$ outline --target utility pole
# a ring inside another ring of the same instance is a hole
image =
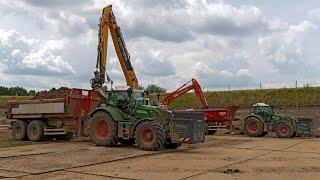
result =
[[[229,83],[228,86],[228,90],[231,91],[231,88]]]
[[[295,83],[295,87],[298,88],[298,81],[296,79]]]
[[[260,81],[260,91],[262,88],[262,83]]]

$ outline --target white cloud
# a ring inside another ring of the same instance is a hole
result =
[[[55,50],[62,50],[64,41],[59,40],[55,40],[43,41],[25,37],[25,36],[14,30],[7,31],[0,28],[0,45],[1,49],[0,56],[0,61],[8,67],[2,71],[6,73],[12,74],[27,75],[40,75],[44,76],[51,75],[60,75],[73,74],[76,72],[69,63],[62,59],[62,57],[55,54]]]
[[[197,62],[195,65],[193,70],[196,77],[202,81],[204,86],[211,88],[225,88],[229,86],[229,85],[236,88],[249,87],[254,85],[257,84],[253,81],[252,76],[248,69],[240,69],[234,72],[232,72],[229,70],[219,70],[214,67],[210,66],[201,62]]]
[[[142,2],[140,1],[128,1],[120,3],[115,1],[117,6],[114,6],[119,21],[125,28],[129,37],[133,37],[137,38],[142,37],[148,37],[163,41],[181,42],[195,38],[199,34],[214,34],[225,35],[250,35],[253,33],[259,33],[270,30],[269,23],[258,8],[253,6],[244,6],[236,7],[222,1],[214,2],[187,0],[189,1],[178,1],[167,8],[168,4],[166,4],[149,6],[136,2]],[[145,6],[143,11],[137,11],[138,5]],[[125,7],[125,10],[121,12],[122,7]]]
[[[296,25],[292,25],[288,27],[288,28],[285,32],[277,33],[268,36],[260,37],[258,40],[261,49],[260,50],[261,54],[264,56],[275,65],[282,69],[288,68],[292,70],[295,70],[294,66],[299,67],[305,61],[304,56],[304,49],[303,44],[304,38],[309,32],[317,29],[316,25],[308,21],[303,21]]]

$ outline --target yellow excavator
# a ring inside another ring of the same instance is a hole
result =
[[[146,97],[144,91],[140,90],[137,79],[130,61],[130,57],[123,39],[120,28],[117,24],[115,17],[112,11],[112,6],[110,5],[103,9],[102,15],[99,25],[99,31],[98,50],[96,71],[94,73],[94,77],[91,81],[91,85],[93,89],[98,90],[105,99],[101,100],[100,105],[94,109],[90,116],[88,133],[92,142],[99,146],[114,146],[120,143],[126,145],[131,145],[136,143],[138,148],[145,150],[152,151],[160,150],[164,147],[169,148],[178,148],[182,142],[195,143],[204,142],[204,127],[203,114],[190,112],[176,113],[161,109],[155,106],[151,106]],[[118,58],[128,86],[124,89],[113,89],[109,90],[105,88],[104,83],[112,82],[106,73],[107,55],[108,38],[109,30],[111,35]]]
[[[134,89],[139,89],[138,81],[130,61],[130,54],[129,54],[119,26],[118,25],[115,17],[112,11],[112,4],[103,9],[102,15],[100,19],[99,27],[98,42],[98,48],[96,69],[94,73],[94,77],[91,81],[91,85],[93,89],[98,90],[102,88],[103,84],[111,82],[112,83],[111,79],[106,74],[107,54],[108,40],[109,32],[110,32],[115,49],[118,58],[128,86]],[[106,76],[107,76],[107,82],[106,81]]]

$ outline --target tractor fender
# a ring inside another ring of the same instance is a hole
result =
[[[244,122],[248,120],[248,119],[253,117],[258,119],[260,122],[260,123],[264,124],[264,121],[262,117],[258,115],[251,115],[247,116],[244,120]]]
[[[99,107],[95,109],[90,113],[90,117],[93,117],[94,114],[99,111],[103,111],[108,113],[109,114],[110,114],[114,121],[118,122],[119,121],[123,121],[125,118],[124,114],[116,108],[111,106],[108,106],[104,107]]]

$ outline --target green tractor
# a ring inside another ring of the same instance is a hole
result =
[[[281,114],[277,112],[274,106],[263,103],[258,103],[253,106],[253,110],[251,114],[244,119],[244,133],[250,136],[255,137],[260,137],[265,135],[269,132],[275,132],[278,137],[283,138],[289,138],[293,137],[297,135],[312,135],[311,131],[312,121],[311,119],[299,119],[297,120],[287,115]]]
[[[204,118],[202,113],[186,112],[172,112],[160,108],[156,106],[151,106],[149,100],[145,98],[144,91],[138,90],[132,90],[132,88],[126,88],[128,89],[106,91],[100,92],[106,99],[91,113],[91,117],[88,128],[88,132],[92,142],[99,146],[114,146],[120,143],[124,145],[132,145],[136,143],[138,147],[143,150],[154,151],[160,150],[164,147],[169,148],[178,148],[182,142],[195,143],[204,142],[204,129],[205,125]]]

